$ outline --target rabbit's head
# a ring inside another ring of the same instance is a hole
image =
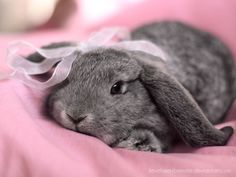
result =
[[[140,66],[135,59],[131,58],[127,52],[110,49],[99,49],[80,55],[79,55],[73,64],[71,72],[66,81],[53,91],[48,100],[49,108],[53,117],[63,126],[76,131],[98,137],[106,143],[111,144],[120,139],[125,138],[138,120],[150,112],[155,110],[155,106],[151,102],[150,98],[147,91],[139,80],[139,75],[142,68]]]
[[[185,142],[193,146],[214,145],[220,145],[225,144],[232,132],[227,128],[220,131],[214,128],[206,118],[191,96],[178,81],[168,74],[162,61],[158,58],[146,53],[105,48],[99,48],[83,54],[78,52],[78,56],[73,64],[71,72],[66,80],[55,88],[48,98],[48,107],[51,115],[63,126],[70,129],[97,137],[106,143],[110,145],[128,136],[130,132],[139,120],[158,110],[168,121],[170,121]]]

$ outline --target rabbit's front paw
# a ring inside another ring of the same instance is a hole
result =
[[[137,129],[132,131],[130,136],[126,139],[120,142],[116,145],[116,147],[129,149],[131,150],[146,151],[157,152],[161,153],[162,151],[162,146],[160,141],[154,134],[154,133],[148,130],[141,129]]]

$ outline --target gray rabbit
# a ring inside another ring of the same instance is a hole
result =
[[[133,40],[143,39],[153,42],[167,54],[167,61],[163,62],[157,57],[141,51],[130,51],[122,49],[106,48],[100,47],[86,53],[78,52],[77,57],[73,64],[71,72],[66,80],[52,88],[45,104],[46,111],[59,123],[66,128],[96,137],[112,147],[119,147],[144,151],[167,152],[175,141],[180,138],[186,143],[193,147],[225,145],[233,133],[233,129],[228,126],[218,130],[213,125],[223,121],[235,98],[235,67],[229,50],[223,43],[210,34],[181,23],[168,21],[144,25],[132,31],[131,35]],[[43,48],[56,48],[75,44],[72,43],[56,43]],[[37,62],[45,59],[36,53],[29,56],[29,60]]]

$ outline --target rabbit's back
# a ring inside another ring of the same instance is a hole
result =
[[[179,22],[161,22],[142,26],[136,29],[132,33],[132,39],[142,39],[149,40],[161,47],[168,55],[167,62],[167,66],[169,71],[192,95],[208,118],[213,123],[218,123],[224,118],[234,99],[235,95],[235,69],[232,57],[227,47],[219,40],[210,34],[199,30]]]

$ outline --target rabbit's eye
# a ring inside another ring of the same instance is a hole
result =
[[[123,81],[119,81],[117,82],[112,86],[111,91],[110,93],[114,95],[115,94],[122,94],[126,92],[126,88],[127,88],[125,83]]]

